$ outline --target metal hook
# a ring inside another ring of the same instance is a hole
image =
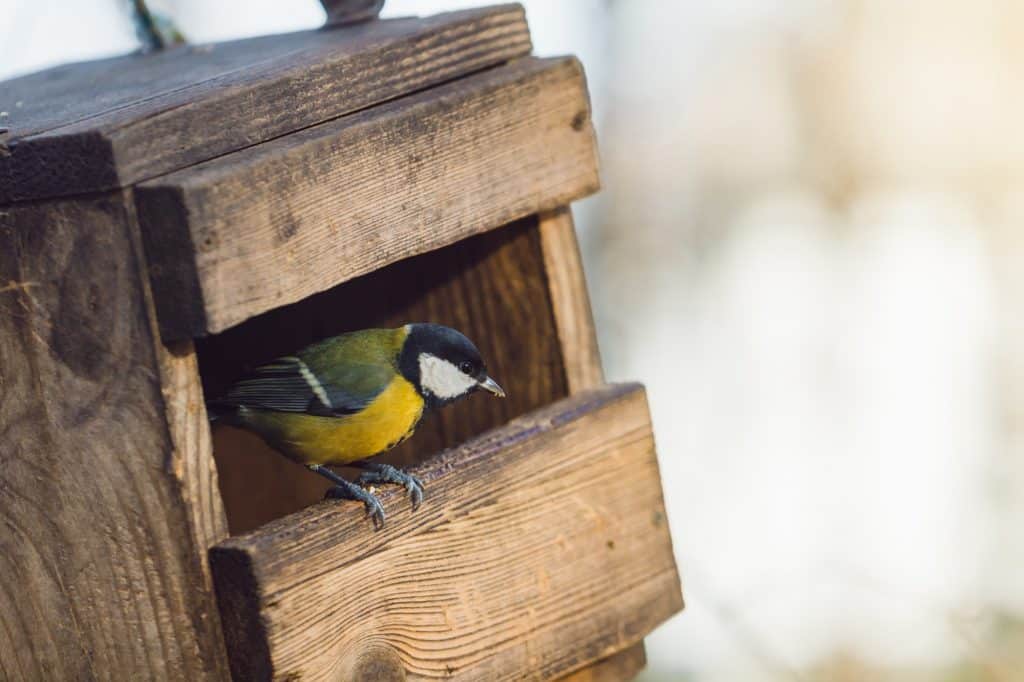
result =
[[[320,0],[327,14],[326,26],[337,26],[357,23],[374,19],[379,15],[385,0]]]

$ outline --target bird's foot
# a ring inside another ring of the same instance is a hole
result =
[[[402,471],[391,465],[379,463],[362,462],[355,465],[366,470],[355,480],[359,485],[384,484],[394,484],[403,486],[409,494],[413,512],[418,509],[424,498],[424,488],[421,480],[417,477]]]
[[[379,530],[383,528],[385,520],[385,513],[383,507],[377,497],[355,484],[342,480],[338,485],[332,487],[325,493],[325,499],[343,499],[363,502],[366,509],[366,513],[372,520],[375,530]]]

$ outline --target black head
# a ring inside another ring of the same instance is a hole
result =
[[[488,376],[486,366],[478,350],[470,340],[458,331],[442,325],[427,323],[407,324],[408,332],[399,360],[401,372],[417,389],[431,407],[443,405],[458,399],[476,390],[482,389],[500,397],[504,396],[502,389]]]

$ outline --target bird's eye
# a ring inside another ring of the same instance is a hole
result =
[[[461,372],[468,375],[472,373],[473,368],[471,363],[467,361],[462,361],[458,367]]]

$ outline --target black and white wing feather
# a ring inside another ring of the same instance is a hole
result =
[[[256,369],[247,377],[233,385],[226,395],[210,404],[218,409],[243,407],[284,412],[304,413],[321,416],[343,416],[361,411],[386,387],[391,378],[388,368],[367,364],[353,365],[341,373],[331,372],[331,378],[319,376],[301,358],[286,356]]]

